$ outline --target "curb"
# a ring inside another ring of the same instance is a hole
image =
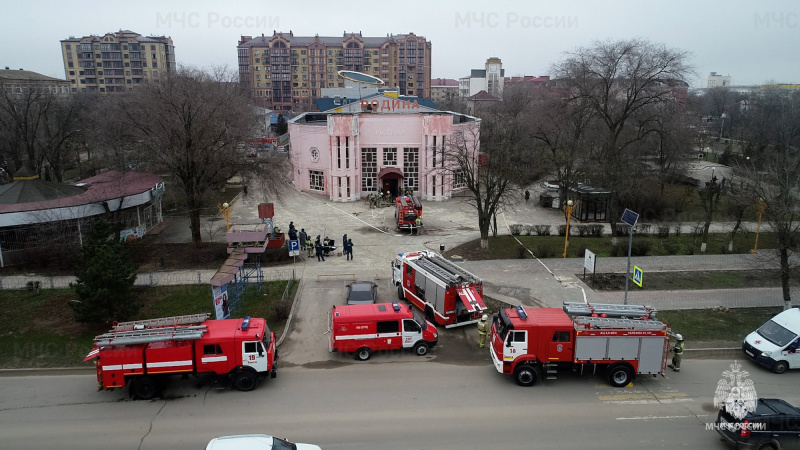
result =
[[[688,359],[743,359],[742,351],[740,347],[734,348],[711,348],[689,349],[684,349],[684,357]]]

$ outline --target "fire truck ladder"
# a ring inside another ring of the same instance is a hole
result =
[[[118,323],[112,328],[111,332],[120,332],[137,330],[141,330],[145,328],[151,328],[168,327],[182,325],[188,325],[202,323],[210,317],[208,313],[185,315],[162,318],[125,322]]]
[[[655,331],[666,330],[667,326],[662,322],[655,320],[643,320],[619,318],[611,318],[589,317],[580,316],[573,319],[578,331],[582,328],[589,329],[607,329],[611,328],[616,329],[641,330]]]
[[[183,341],[200,339],[207,330],[206,325],[199,325],[195,326],[188,326],[161,328],[157,328],[131,331],[111,332],[95,337],[95,342],[98,347],[107,346],[139,344],[170,341]]]
[[[438,275],[442,280],[446,280],[450,284],[460,284],[465,282],[476,283],[480,281],[476,276],[440,256],[434,256],[431,257],[423,256],[416,261],[422,268]]]
[[[630,305],[597,303],[571,302],[563,302],[563,308],[564,312],[572,316],[590,316],[594,314],[600,315],[605,314],[606,317],[613,318],[638,318],[655,319],[657,310],[651,307],[644,305]]]

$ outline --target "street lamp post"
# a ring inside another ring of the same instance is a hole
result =
[[[570,232],[570,220],[574,207],[573,200],[568,200],[565,205],[564,209],[566,213],[566,225],[565,242],[564,247],[563,258],[567,258],[567,252],[568,240]]]
[[[721,144],[722,140],[724,125],[724,120],[728,117],[726,113],[722,113],[720,117],[721,119],[721,125],[720,130],[719,141]]]
[[[757,197],[758,217],[757,230],[755,238],[754,249],[750,252],[753,254],[757,254],[757,248],[759,235],[763,212],[766,206],[766,204],[763,199],[759,197],[758,199]]]
[[[226,231],[228,231],[230,227],[229,221],[230,207],[231,205],[226,202],[219,206],[218,207],[219,211],[224,215],[226,223]]]

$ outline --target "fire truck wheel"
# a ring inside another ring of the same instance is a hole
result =
[[[404,300],[404,291],[402,285],[400,286],[398,286],[398,299],[400,300]]]
[[[775,373],[777,374],[781,374],[785,373],[788,369],[788,365],[786,361],[777,361],[773,366],[771,370]]]
[[[523,364],[516,368],[514,373],[514,377],[518,385],[526,387],[533,386],[536,382],[538,378],[537,372],[535,368],[527,364]]]
[[[429,350],[429,346],[425,343],[417,343],[413,348],[414,352],[419,356],[423,356],[427,354]]]
[[[246,392],[247,391],[252,391],[256,387],[257,383],[257,378],[256,374],[251,371],[247,370],[242,370],[235,375],[234,380],[234,386],[237,390]]]
[[[631,368],[623,364],[621,365],[612,366],[608,368],[607,377],[609,384],[614,387],[623,387],[629,384],[632,380],[632,373]]]
[[[155,380],[150,377],[136,377],[131,384],[132,398],[139,400],[149,400],[155,397],[159,391]]]
[[[356,359],[361,361],[365,361],[369,359],[371,355],[371,351],[370,349],[366,347],[362,347],[356,352],[355,357]]]

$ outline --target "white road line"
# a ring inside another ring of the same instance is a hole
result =
[[[370,227],[384,234],[393,234],[380,229],[369,223],[348,212],[338,208],[328,203],[325,203],[325,205],[346,215],[357,220]]]
[[[619,421],[626,420],[643,420],[647,421],[650,420],[673,419],[693,418],[708,417],[708,415],[677,415],[673,416],[646,416],[624,417],[618,417],[615,419]]]
[[[673,399],[667,399],[633,400],[606,401],[602,403],[611,404],[631,405],[654,404],[662,404],[679,403],[692,402],[693,400],[689,398],[675,398]]]

